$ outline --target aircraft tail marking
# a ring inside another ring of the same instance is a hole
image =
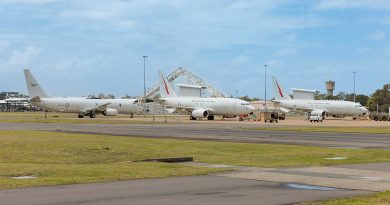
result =
[[[46,93],[41,87],[38,82],[34,77],[30,71],[31,70],[25,69],[24,70],[24,74],[26,82],[26,84],[30,98],[38,97],[41,98],[47,98],[49,97]]]
[[[163,74],[162,71],[159,71],[160,83],[160,94],[162,98],[172,97],[176,97],[177,96],[173,89],[171,85],[167,80]]]
[[[274,91],[274,96],[276,100],[291,100],[291,97],[287,94],[284,92],[283,88],[278,82],[275,76],[272,76],[273,85]]]

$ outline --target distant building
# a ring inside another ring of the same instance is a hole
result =
[[[325,82],[327,92],[327,96],[333,96],[333,92],[335,88],[335,81],[328,80],[330,81]]]
[[[1,92],[0,95],[0,100],[3,100],[7,98],[19,98],[20,96],[19,92]]]

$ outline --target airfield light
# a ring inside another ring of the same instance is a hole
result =
[[[355,103],[356,99],[356,95],[355,84],[355,76],[357,72],[353,71],[355,72],[351,72],[353,73],[353,77],[354,89],[354,93],[353,100]]]
[[[265,103],[265,109],[267,112],[267,84],[266,77],[266,73],[267,67],[270,65],[265,64],[264,66],[265,80],[265,93],[264,91],[265,95],[264,101]]]

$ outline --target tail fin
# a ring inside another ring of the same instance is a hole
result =
[[[29,94],[31,98],[38,97],[43,98],[47,98],[49,97],[41,87],[34,77],[31,73],[30,70],[26,69],[25,68],[24,72],[26,83]]]
[[[160,85],[160,96],[163,98],[171,97],[175,97],[177,96],[173,89],[171,85],[168,81],[164,76],[162,72],[163,71],[159,71]]]
[[[285,93],[283,88],[278,82],[275,76],[272,76],[273,86],[274,92],[274,96],[276,100],[291,100],[291,97],[286,93]]]

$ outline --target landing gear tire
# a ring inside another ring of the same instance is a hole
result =
[[[80,114],[79,113],[78,118],[84,118],[84,115]]]
[[[207,119],[210,120],[214,120],[214,116],[208,116]]]
[[[131,114],[130,118],[134,118],[134,116],[135,115]]]
[[[96,113],[95,115],[94,113],[90,115],[90,118],[96,118]]]
[[[196,120],[196,118],[192,116],[190,116],[190,120]]]

